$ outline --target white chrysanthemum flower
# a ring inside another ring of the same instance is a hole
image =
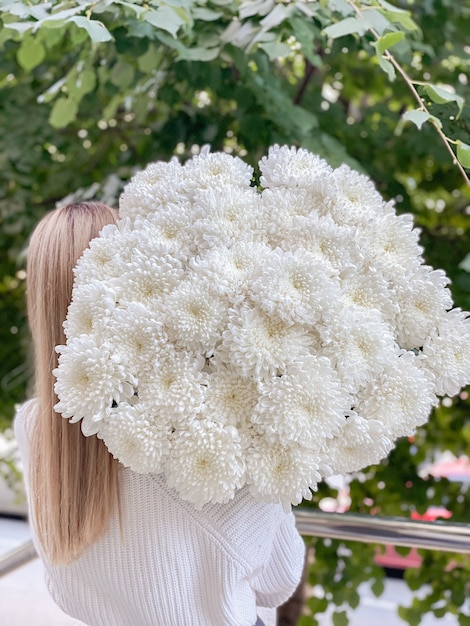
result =
[[[227,330],[223,334],[223,341],[221,350],[226,354],[226,361],[231,363],[239,371],[241,376],[253,376],[258,380],[264,380],[284,372],[289,361],[293,361],[302,354],[306,354],[312,341],[304,327],[296,324],[287,323],[269,316],[259,309],[243,302],[241,306],[230,310]]]
[[[384,434],[394,440],[402,436],[410,436],[414,434],[416,427],[426,422],[436,401],[433,381],[420,370],[417,358],[413,352],[397,353],[398,354],[387,363],[381,375],[375,379],[371,379],[358,391],[355,409],[363,418],[375,420],[380,423]]]
[[[286,446],[281,444],[268,442],[263,436],[253,437],[246,459],[247,483],[251,485],[250,490],[254,497],[266,502],[278,502],[282,504],[285,510],[289,511],[292,505],[297,505],[304,499],[311,500],[311,492],[317,490],[317,485],[322,477],[319,470],[318,456],[308,448],[298,445]]]
[[[338,286],[333,277],[333,273],[328,266],[300,248],[294,253],[285,253],[279,249],[275,249],[265,260],[265,265],[259,277],[254,281],[251,292],[251,298],[257,304],[271,317],[278,316],[287,323],[297,323],[313,325],[320,319],[324,311],[330,309],[339,296]]]
[[[390,213],[390,205],[387,206],[369,178],[353,170],[348,165],[343,165],[333,171],[332,176],[329,180],[328,193],[324,195],[322,214],[331,216],[338,225],[363,226],[380,215]]]
[[[95,335],[98,339],[103,335],[115,312],[116,307],[115,294],[106,285],[94,279],[88,284],[81,284],[80,287],[75,286],[72,293],[72,299],[69,306],[66,319],[63,324],[65,334],[67,338],[71,338],[81,335]]]
[[[192,233],[198,247],[199,251],[222,245],[230,246],[234,242],[244,237],[248,234],[252,237],[256,237],[258,231],[261,232],[260,223],[261,219],[259,205],[259,195],[255,189],[251,187],[245,189],[230,185],[218,187],[196,192],[194,201]]]
[[[117,300],[123,305],[133,302],[140,303],[155,311],[161,312],[165,296],[175,289],[184,277],[185,273],[180,260],[170,255],[159,257],[149,257],[135,250],[122,276],[118,279],[113,280],[110,284],[115,288]]]
[[[162,207],[157,211],[148,217],[148,220],[136,221],[136,230],[142,239],[147,232],[149,237],[148,241],[150,245],[147,247],[148,253],[152,253],[150,246],[153,242],[158,243],[157,254],[160,247],[165,246],[172,254],[177,256],[182,254],[186,251],[195,252],[194,239],[194,233],[192,229],[192,207],[187,201],[181,201],[178,203],[169,203]],[[145,251],[145,247],[141,246],[141,250]]]
[[[184,429],[175,432],[171,450],[165,468],[168,484],[176,489],[182,498],[192,503],[199,509],[208,502],[221,503],[227,502],[233,498],[236,490],[244,484],[245,467],[240,440],[237,429],[231,426],[226,426],[206,420],[193,420]]]
[[[258,432],[263,433],[267,440],[277,441],[284,445],[299,444],[314,450],[336,434],[341,428],[345,419],[345,413],[351,409],[352,400],[342,387],[336,373],[331,366],[329,360],[323,357],[308,356],[301,362],[290,366],[287,374],[274,378],[261,385],[261,393],[258,404],[252,418],[257,427]]]
[[[245,431],[248,426],[249,419],[253,412],[259,397],[258,386],[254,380],[240,377],[237,371],[233,368],[220,363],[208,377],[204,408],[204,415],[212,421],[234,426]]]
[[[202,255],[191,260],[190,265],[193,272],[208,281],[218,293],[228,298],[231,303],[246,297],[254,279],[260,272],[270,251],[268,246],[260,242],[242,240],[236,242],[229,248],[222,245],[213,248]]]
[[[121,240],[119,243],[120,248],[118,253],[122,266],[119,276],[126,272],[137,256],[151,259],[168,258],[172,257],[173,261],[185,266],[194,252],[187,247],[184,247],[182,239],[171,239],[160,232],[158,228],[152,228],[153,218],[144,218],[137,215],[132,223],[128,218],[120,222]]]
[[[266,233],[269,244],[274,248],[280,245],[283,240],[290,241],[290,232],[299,218],[305,218],[311,215],[317,215],[317,210],[315,197],[308,189],[298,188],[293,189],[276,188],[272,189],[265,189],[260,197],[260,211],[262,218],[263,229]],[[307,236],[313,236],[310,231]]]
[[[120,355],[120,359],[125,365],[127,371],[144,372],[153,366],[155,356],[168,342],[161,323],[155,317],[152,311],[142,304],[137,302],[132,302],[125,306],[117,309],[113,318],[109,322],[106,333],[108,344],[113,351]]]
[[[325,454],[329,458],[334,474],[344,474],[356,471],[377,463],[388,455],[394,445],[391,439],[384,433],[382,424],[374,420],[367,420],[352,412],[345,423],[342,432],[329,442]]]
[[[423,248],[418,244],[420,229],[414,228],[413,216],[406,214],[398,216],[391,213],[382,216],[378,216],[369,222],[364,232],[367,239],[367,262],[378,270],[382,272],[385,278],[392,280],[398,275],[402,275],[416,271],[422,262],[422,254]]]
[[[120,217],[134,219],[137,215],[145,217],[151,215],[170,203],[177,203],[185,199],[180,189],[179,182],[184,168],[175,159],[168,162],[158,162],[149,164],[143,171],[137,172],[126,186],[120,198],[119,205]]]
[[[60,401],[53,408],[65,418],[70,418],[72,422],[76,422],[85,417],[98,421],[104,418],[108,408],[112,406],[113,402],[118,403],[133,396],[134,392],[135,379],[126,371],[115,353],[111,352],[108,345],[98,344],[93,337],[85,336],[81,336],[70,339],[66,346],[58,346],[57,351],[59,355],[59,367],[52,371],[56,379],[54,389]]]
[[[293,222],[291,230],[282,232],[279,239],[279,247],[283,250],[293,252],[300,248],[327,264],[336,271],[341,270],[350,265],[361,265],[364,259],[362,249],[364,243],[354,227],[338,226],[329,216],[321,217],[311,213],[308,217],[297,217]]]
[[[373,309],[381,312],[385,321],[391,324],[395,322],[396,315],[398,311],[398,305],[393,299],[389,290],[389,285],[382,275],[373,268],[364,265],[360,266],[345,266],[341,274],[341,300],[344,307],[357,307],[365,309]]]
[[[164,415],[175,424],[192,418],[202,411],[206,391],[207,379],[207,374],[203,372],[205,361],[203,357],[181,350],[176,350],[170,345],[165,346],[152,356],[151,366],[139,380],[139,398],[148,404],[154,407],[155,411]]]
[[[294,188],[298,187],[305,188],[314,187],[317,181],[323,177],[331,174],[332,170],[330,166],[321,158],[305,149],[292,147],[275,145],[269,148],[268,155],[263,157],[259,163],[261,172],[260,183],[263,188],[283,187]]]
[[[399,306],[399,310],[395,320],[397,339],[400,346],[406,349],[420,348],[423,344],[431,331],[445,315],[446,311],[452,307],[452,296],[446,285],[450,282],[442,270],[433,270],[426,266],[421,266],[414,274],[395,278],[393,295]]]
[[[148,408],[139,403],[133,405],[126,403],[121,403],[110,411],[107,419],[99,424],[100,429],[97,436],[103,440],[110,453],[124,465],[139,473],[160,473],[163,469],[163,463],[169,453],[172,428],[170,424],[154,418],[149,412]]]
[[[224,300],[213,291],[207,282],[195,279],[182,282],[165,301],[164,323],[170,339],[183,348],[204,354],[212,351],[221,337],[222,331],[226,324],[227,314],[227,306]]]
[[[435,389],[437,394],[452,396],[457,395],[462,387],[470,384],[470,313],[464,312],[457,308],[446,313],[439,321],[437,328],[433,329],[423,345],[422,359],[421,366],[435,377]]]
[[[228,186],[235,186],[241,188],[250,186],[253,175],[253,168],[247,164],[241,159],[222,152],[215,153],[211,153],[208,147],[204,146],[199,155],[195,156],[184,164],[185,190],[191,195],[205,189],[222,189]]]
[[[354,392],[372,377],[376,377],[383,369],[385,365],[396,353],[396,345],[393,333],[378,311],[355,308],[349,308],[342,311],[339,315],[333,314],[325,320],[325,324],[317,327],[323,342],[322,354],[328,357],[340,376],[344,385]]]
[[[76,266],[73,271],[75,276],[74,285],[87,284],[94,280],[105,281],[118,276],[121,274],[125,266],[121,257],[122,247],[122,237],[118,226],[113,224],[109,224],[102,229],[100,236],[91,240],[88,247],[78,260]]]

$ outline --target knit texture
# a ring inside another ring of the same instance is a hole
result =
[[[257,620],[256,607],[275,607],[287,600],[296,588],[301,576],[304,560],[304,544],[296,530],[293,513],[286,514],[280,505],[257,502],[244,487],[228,504],[208,504],[198,511],[169,488],[163,475],[138,474],[123,466],[120,472],[122,535],[117,512],[111,518],[107,532],[70,565],[50,565],[35,537],[36,546],[44,562],[48,589],[54,600],[65,612],[91,626],[253,626]],[[15,429],[26,478],[28,474],[28,432],[34,416],[34,404],[30,402],[21,407],[15,420]]]

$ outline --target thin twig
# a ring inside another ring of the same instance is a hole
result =
[[[391,53],[387,49],[384,53],[386,60],[391,63],[394,68],[398,72],[405,82],[418,104],[420,109],[431,116],[431,115],[423,99],[417,91],[413,82],[404,69]],[[437,124],[433,123],[433,125],[451,156],[452,157],[452,161],[457,167],[461,173],[465,181],[466,185],[470,187],[470,181],[464,168],[457,158],[451,146],[451,142],[442,130]],[[355,4],[354,0],[347,0],[348,4],[352,7],[359,17],[364,17],[360,7]],[[368,29],[377,41],[380,39],[380,36],[373,27],[369,27]]]

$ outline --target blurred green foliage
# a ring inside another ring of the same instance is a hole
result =
[[[470,136],[469,78],[470,56],[470,7],[454,0],[349,0],[192,0],[56,2],[0,0],[0,429],[11,422],[15,403],[24,399],[30,380],[30,351],[24,311],[24,253],[28,234],[41,216],[63,199],[98,197],[116,206],[122,186],[135,170],[151,160],[190,157],[196,147],[209,142],[215,150],[226,150],[255,164],[273,143],[301,145],[325,157],[333,166],[345,162],[370,175],[385,198],[395,199],[398,212],[412,212],[421,231],[427,263],[446,270],[457,306],[470,310],[470,189],[462,168],[468,167]],[[470,441],[469,399],[465,392],[458,399],[446,399],[412,441],[402,440],[387,460],[354,479],[351,484],[352,511],[407,516],[432,504],[447,504],[455,521],[469,521],[468,501],[457,482],[418,477],[418,468],[437,451],[447,449],[458,455],[468,452]],[[323,584],[325,597],[308,600],[302,626],[315,623],[315,614],[324,610],[329,602],[339,605],[333,623],[345,624],[344,607],[358,605],[357,584],[368,579],[380,595],[382,571],[373,563],[374,547],[318,540],[314,543],[315,559],[310,572],[311,582]],[[468,558],[427,552],[422,567],[406,574],[412,589],[429,582],[431,594],[400,613],[411,624],[419,624],[422,613],[450,611],[458,614],[462,626],[470,619],[459,610],[470,590]],[[311,504],[336,493],[323,484]]]

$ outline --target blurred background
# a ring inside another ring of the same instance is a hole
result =
[[[456,306],[470,310],[470,109],[468,105],[470,54],[470,6],[454,0],[285,0],[205,0],[57,2],[0,1],[0,457],[1,511],[5,520],[26,515],[21,496],[21,472],[10,427],[16,405],[30,393],[31,356],[24,304],[25,256],[28,235],[40,217],[59,203],[95,197],[117,207],[119,195],[128,177],[149,162],[174,156],[183,160],[197,153],[205,143],[255,164],[273,143],[303,146],[327,159],[334,166],[346,163],[371,177],[382,195],[396,203],[397,211],[412,213],[420,230],[427,263],[448,273]],[[440,624],[470,624],[465,598],[470,594],[470,557],[430,551],[387,550],[376,546],[325,539],[308,539],[310,560],[306,576],[311,594],[289,623],[307,626],[321,623],[343,626],[370,597],[386,603],[392,573],[404,578],[389,611],[402,623],[427,624],[426,619],[454,620]],[[470,506],[467,492],[470,433],[470,401],[467,389],[454,399],[443,398],[426,426],[419,429],[414,438],[401,440],[388,459],[364,472],[323,486],[307,506],[324,510],[469,522]]]

